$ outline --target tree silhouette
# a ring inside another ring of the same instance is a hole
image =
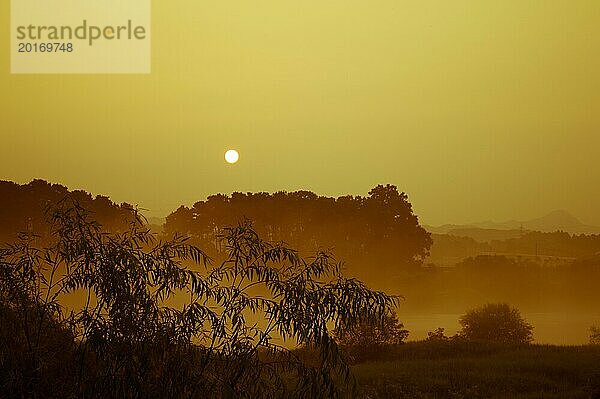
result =
[[[347,265],[349,272],[368,278],[373,275],[382,276],[396,273],[404,268],[419,264],[427,256],[431,243],[430,235],[420,225],[406,194],[398,192],[397,187],[390,185],[381,185],[372,189],[367,197],[342,196],[338,198],[322,197],[308,191],[265,193],[234,193],[230,196],[215,195],[194,204],[192,208],[181,207],[167,217],[165,228],[170,233],[178,231],[188,232],[194,236],[214,242],[225,226],[233,224],[245,217],[253,220],[256,232],[272,240],[287,242],[302,251],[314,251],[322,248],[335,248],[337,255],[350,260]],[[360,267],[366,260],[378,266],[368,274]]]
[[[496,304],[487,304],[482,307],[469,311],[459,319],[462,329],[460,333],[461,336],[468,339],[496,341],[514,343],[528,343],[532,341],[533,337],[532,333],[533,327],[525,321],[517,308],[511,308],[508,304],[502,303]]]
[[[334,337],[337,342],[350,356],[353,361],[363,361],[368,359],[377,357],[390,346],[402,344],[408,336],[409,332],[398,319],[394,312],[389,312],[382,317],[375,319],[367,317],[363,317],[362,322],[348,326],[341,326],[334,331]]]
[[[69,191],[66,187],[58,184],[51,184],[43,180],[36,179],[25,185],[19,185],[15,183],[6,181],[0,181],[0,242],[16,241],[18,233],[23,232],[31,233],[37,236],[38,243],[44,243],[51,238],[51,226],[46,219],[46,210],[56,204],[64,198],[69,197],[83,206],[94,215],[94,219],[101,223],[107,231],[120,232],[127,230],[130,220],[132,206],[126,203],[119,205],[112,202],[108,197],[99,195],[94,198],[91,194],[80,190]]]
[[[332,336],[333,329],[352,328],[365,320],[380,321],[396,305],[396,298],[368,289],[362,282],[341,276],[340,266],[330,254],[321,251],[306,259],[287,246],[262,240],[248,221],[223,229],[219,237],[226,255],[223,261],[215,263],[199,248],[189,243],[188,237],[177,235],[167,241],[156,241],[135,212],[128,230],[121,233],[106,233],[77,202],[63,201],[50,214],[55,245],[35,250],[30,236],[22,235],[20,241],[0,251],[0,298],[4,316],[18,320],[14,341],[0,360],[1,396],[122,397],[336,397],[339,385],[353,382],[348,367]],[[64,342],[62,355],[68,364],[58,386],[49,384],[47,367],[56,351],[50,350],[40,337],[57,337]],[[282,339],[316,348],[319,358],[318,365],[308,365],[283,345]],[[58,303],[63,294],[83,293],[82,307],[66,312]],[[172,306],[173,300],[184,297],[188,299],[180,307]],[[14,369],[4,369],[9,362]]]

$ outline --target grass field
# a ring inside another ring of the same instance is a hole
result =
[[[366,398],[600,398],[600,346],[559,346],[537,345],[512,346],[462,342],[410,342],[390,349],[379,355],[377,360],[366,361],[353,366],[353,371],[358,381],[361,397]]]

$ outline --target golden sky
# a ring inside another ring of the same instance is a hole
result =
[[[530,218],[558,208],[568,209],[586,222],[600,224],[600,0],[413,1],[287,0],[226,1],[183,0],[172,2],[154,0],[153,6],[151,75],[9,75],[9,0],[0,5],[1,40],[0,45],[0,178],[22,182],[41,178],[138,204],[150,210],[150,215],[164,215],[182,203],[188,204],[216,192],[310,189],[324,195],[364,194],[377,183],[393,183],[408,193],[419,215],[427,224]],[[242,159],[234,166],[227,166],[222,157],[227,148],[238,148]]]

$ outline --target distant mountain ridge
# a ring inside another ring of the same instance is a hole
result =
[[[515,234],[519,231],[536,231],[547,232],[562,231],[574,234],[600,234],[600,227],[596,226],[586,225],[566,210],[555,210],[542,217],[524,221],[513,220],[504,222],[496,222],[490,221],[480,222],[462,225],[450,224],[439,226],[424,226],[428,231],[438,234],[449,234],[458,235],[466,230],[480,229],[482,230],[511,231],[511,235]]]

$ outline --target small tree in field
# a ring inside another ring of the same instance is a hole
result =
[[[380,346],[402,344],[409,334],[409,332],[398,319],[394,312],[389,312],[382,318],[377,320],[373,319],[365,318],[359,323],[345,329],[342,327],[335,331],[335,339],[341,346],[350,347],[361,347]]]
[[[589,341],[591,345],[600,345],[600,327],[595,326],[591,326],[593,327],[590,327],[590,332]]]
[[[371,317],[363,317],[360,322],[352,325],[342,325],[334,331],[334,336],[337,343],[343,348],[353,361],[357,362],[378,357],[388,346],[401,344],[408,337],[409,332],[397,318],[395,312],[389,311],[381,318],[375,319]]]
[[[533,328],[521,315],[518,309],[510,307],[508,304],[502,303],[496,304],[487,304],[481,307],[469,311],[458,320],[462,327],[460,335],[467,339],[482,340],[511,343],[529,343],[533,340],[533,336],[532,332]]]

